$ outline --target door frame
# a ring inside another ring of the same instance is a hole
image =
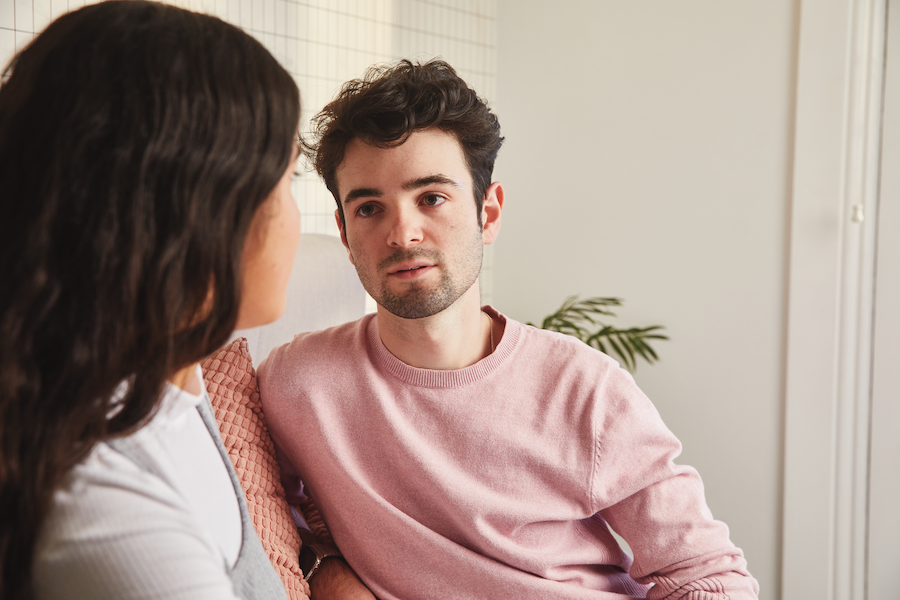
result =
[[[782,568],[782,599],[819,598],[826,600],[845,600],[865,598],[866,522],[872,351],[872,320],[877,209],[887,0],[801,0],[795,123],[785,393],[785,445]]]

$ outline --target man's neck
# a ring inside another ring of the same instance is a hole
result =
[[[491,330],[494,321],[481,311],[479,290],[476,284],[447,309],[433,316],[419,319],[403,319],[378,306],[378,325],[381,339],[387,349],[401,361],[413,367],[438,370],[451,370],[460,369],[476,363],[491,352]]]

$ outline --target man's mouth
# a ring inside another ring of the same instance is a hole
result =
[[[425,271],[426,271],[435,265],[408,262],[405,264],[401,264],[389,271],[389,275],[402,279],[415,278]]]
[[[381,260],[377,266],[379,271],[388,275],[403,278],[417,278],[441,262],[441,256],[439,252],[420,249],[397,251]]]

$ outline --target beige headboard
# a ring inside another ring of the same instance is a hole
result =
[[[290,341],[297,333],[322,329],[360,318],[365,312],[365,292],[341,242],[338,237],[320,234],[303,234],[299,244],[293,272],[288,286],[287,307],[285,314],[276,322],[257,328],[236,331],[231,339],[242,336],[247,338],[251,357],[256,368],[266,358],[272,349]]]

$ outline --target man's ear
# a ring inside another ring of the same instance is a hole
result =
[[[500,227],[502,210],[504,202],[504,191],[502,185],[498,182],[494,182],[489,187],[485,193],[482,208],[482,218],[483,230],[482,232],[483,244],[488,245],[494,242],[498,236]]]
[[[355,267],[355,263],[347,241],[344,226],[338,209],[336,209],[334,214],[336,222],[338,228],[340,233],[340,237],[343,244],[347,250],[349,260]]]

